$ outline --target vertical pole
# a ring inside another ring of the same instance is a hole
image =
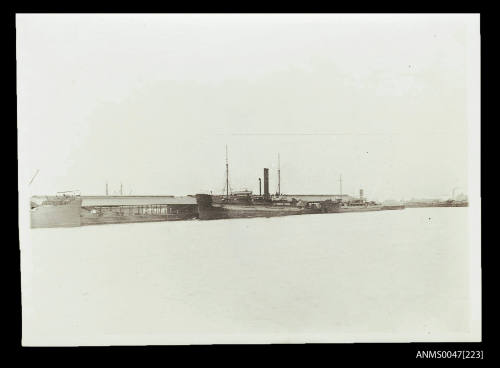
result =
[[[261,183],[261,178],[259,178],[259,196],[262,196]]]
[[[226,147],[226,198],[229,198],[229,180],[228,159],[228,155],[227,144]]]
[[[106,182],[106,196],[108,196],[108,182]]]
[[[278,195],[279,197],[281,192],[280,183],[280,155],[278,152]]]
[[[269,170],[268,168],[264,168],[264,196],[266,200],[269,200],[270,197],[269,192]]]
[[[341,174],[339,179],[340,185],[340,198],[342,202],[342,177]]]
[[[122,197],[123,193],[123,186],[121,182],[120,184],[120,194]]]

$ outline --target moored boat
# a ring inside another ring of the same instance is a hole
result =
[[[380,211],[384,210],[382,205],[378,205],[370,204],[371,205],[355,206],[349,205],[341,206],[338,211],[339,213],[356,212],[363,212],[376,211]]]
[[[239,218],[270,217],[324,213],[334,213],[335,204],[307,205],[302,206],[294,205],[274,205],[271,201],[260,203],[241,204],[237,203],[214,203],[212,196],[207,194],[197,194],[196,198],[198,206],[198,214],[200,220]]]

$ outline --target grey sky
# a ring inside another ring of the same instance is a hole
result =
[[[277,153],[281,153],[282,191],[286,193],[337,193],[339,188],[338,177],[342,173],[344,193],[356,194],[361,187],[369,198],[378,199],[447,196],[455,186],[467,192],[468,129],[471,122],[467,114],[470,69],[467,59],[473,43],[479,42],[478,16],[470,15],[53,15],[17,15],[18,116],[20,181],[26,183],[39,168],[40,172],[30,188],[31,194],[47,194],[77,188],[85,194],[104,194],[106,180],[112,193],[123,183],[126,194],[191,194],[203,191],[220,192],[224,186],[225,144],[229,147],[231,188],[257,190],[263,167],[271,168],[271,191],[276,189]]]

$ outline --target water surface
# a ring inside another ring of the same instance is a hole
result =
[[[23,343],[30,344],[151,344],[221,341],[226,342],[371,341],[376,338],[380,341],[416,340],[429,341],[447,336],[461,336],[470,332],[469,247],[467,228],[467,208],[417,208],[400,211],[292,216],[288,217],[102,225],[73,228],[30,230],[28,240],[22,247],[23,279]]]

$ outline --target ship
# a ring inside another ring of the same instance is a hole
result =
[[[349,197],[351,199],[344,201],[342,195],[340,195],[341,199],[338,207],[333,211],[338,213],[359,212],[379,211],[394,210],[400,210],[405,209],[405,205],[398,202],[392,201],[387,201],[381,204],[375,201],[369,201],[365,198],[363,189],[360,189],[359,198],[355,198]],[[340,183],[342,183],[342,179],[340,176]],[[342,189],[339,190],[342,192]]]
[[[384,206],[377,204],[370,204],[366,203],[366,204],[359,205],[355,204],[342,204],[338,210],[337,213],[358,212],[380,211],[384,210]]]
[[[407,207],[403,204],[394,204],[389,205],[384,205],[382,206],[382,210],[401,210],[406,208]]]
[[[30,218],[31,228],[69,227],[81,226],[81,207],[82,201],[79,193],[74,191],[69,192],[60,192],[55,195],[57,196],[34,197],[31,200]]]
[[[387,200],[383,202],[382,205],[383,210],[401,210],[406,208],[406,207],[402,201],[391,200]]]
[[[341,207],[342,202],[329,199],[323,200],[303,200],[295,198],[287,198],[281,194],[280,163],[280,158],[278,153],[278,183],[276,195],[271,196],[269,189],[269,169],[264,167],[264,193],[262,193],[261,178],[259,178],[259,195],[255,195],[249,190],[230,192],[229,177],[229,167],[226,145],[226,181],[223,195],[197,194],[196,199],[198,207],[198,219],[203,220],[225,219],[236,218],[271,217],[327,213],[335,213],[342,212]]]
[[[196,197],[198,208],[198,219],[203,220],[242,218],[268,217],[328,213],[336,213],[340,205],[338,202],[326,201],[319,204],[309,203],[300,204],[295,202],[285,201],[262,200],[260,197],[249,198],[248,202],[241,202],[241,199],[229,197],[224,201],[219,201],[217,196],[213,196],[208,194],[197,194]]]

